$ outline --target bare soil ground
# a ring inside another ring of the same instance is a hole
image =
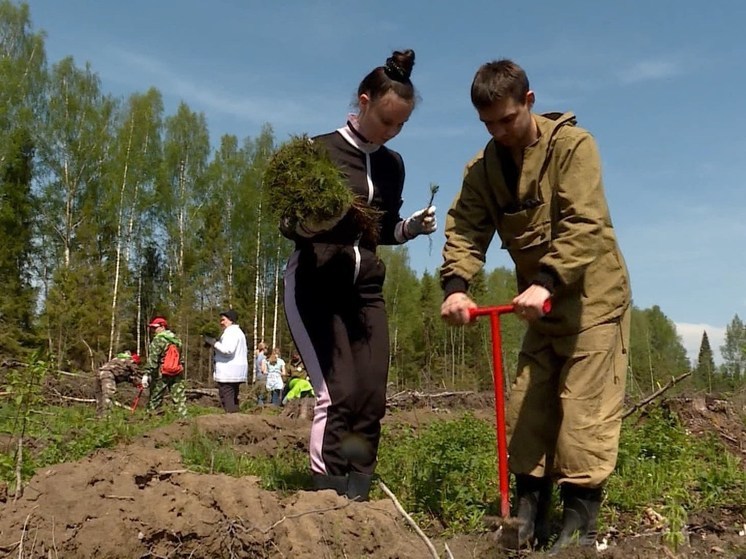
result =
[[[363,503],[350,502],[330,491],[282,493],[263,490],[257,478],[188,472],[172,442],[189,437],[195,429],[211,437],[231,440],[238,449],[252,455],[270,454],[284,448],[306,448],[311,420],[265,411],[228,415],[220,413],[184,420],[151,432],[129,444],[97,452],[77,462],[60,464],[37,472],[18,501],[4,496],[0,505],[0,557],[34,558],[269,558],[350,558],[413,559],[433,557],[425,543],[407,524],[390,499]],[[687,526],[689,544],[674,553],[663,544],[660,529],[653,520],[605,535],[609,547],[603,551],[570,549],[557,557],[652,558],[746,557],[746,539],[737,529],[746,530],[746,503],[734,503],[732,507],[710,511]],[[678,412],[694,436],[702,432],[716,432],[734,454],[746,459],[745,402],[701,398],[668,399],[667,404]],[[391,408],[385,421],[390,425],[421,425],[445,416],[456,416],[469,409],[481,417],[493,418],[491,396],[476,394],[470,396],[410,397],[411,402]],[[455,559],[516,557],[498,549],[493,533],[432,540],[441,557],[446,557],[446,543]],[[57,385],[52,393],[84,398],[85,392]],[[201,393],[202,402],[217,405],[217,400]],[[539,552],[519,556],[543,557]]]

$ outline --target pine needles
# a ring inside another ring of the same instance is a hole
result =
[[[352,206],[355,196],[348,186],[343,172],[332,161],[325,147],[318,142],[314,142],[306,135],[294,136],[277,150],[270,161],[264,175],[264,184],[271,196],[270,210],[276,217],[294,227],[299,222],[304,220],[325,221],[346,213]]]
[[[347,216],[348,230],[352,235],[359,235],[364,242],[376,244],[379,236],[381,212],[368,205],[365,199],[355,195],[349,186],[345,174],[332,160],[325,146],[320,142],[315,142],[306,135],[294,136],[277,150],[270,161],[264,175],[264,183],[271,196],[270,210],[289,230],[294,230],[298,223],[321,223]]]

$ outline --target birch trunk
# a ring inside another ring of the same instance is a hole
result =
[[[260,276],[261,240],[262,210],[262,200],[260,196],[257,220],[256,247],[255,270],[255,285],[254,308],[253,335],[255,349],[261,338],[258,330],[259,312],[259,297],[261,280]]]
[[[278,314],[279,304],[279,286],[280,264],[280,245],[278,241],[275,264],[274,285],[274,301],[273,324],[273,347],[278,347],[277,338]]]
[[[116,329],[116,321],[118,298],[118,294],[120,274],[123,243],[122,234],[124,215],[124,204],[129,165],[129,159],[131,151],[131,145],[134,128],[134,117],[131,121],[127,147],[125,153],[125,158],[122,181],[120,188],[120,193],[118,217],[117,222],[117,238],[115,270],[111,309],[110,338],[108,355],[108,359],[112,360],[115,333]]]

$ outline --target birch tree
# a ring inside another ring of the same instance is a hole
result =
[[[119,317],[125,314],[130,317],[130,326],[137,325],[136,318],[139,310],[132,305],[123,314],[120,309],[120,293],[123,276],[129,278],[130,260],[142,245],[142,233],[147,229],[146,209],[152,197],[161,155],[161,142],[160,138],[163,106],[160,93],[152,87],[146,94],[132,94],[121,114],[111,161],[110,181],[114,187],[113,212],[116,216],[116,225],[114,267],[112,282],[110,328],[108,355],[110,360],[120,342],[121,325]]]
[[[71,58],[65,58],[53,67],[47,90],[47,99],[37,147],[41,205],[40,241],[45,251],[50,288],[45,301],[45,315],[50,349],[61,361],[73,345],[78,352],[75,362],[90,363],[90,353],[102,351],[106,346],[106,290],[107,279],[110,273],[107,269],[113,238],[112,215],[100,209],[108,197],[104,175],[111,148],[112,118],[115,107],[115,101],[101,93],[99,79],[88,64],[79,69]]]

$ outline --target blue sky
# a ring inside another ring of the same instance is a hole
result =
[[[718,358],[724,330],[735,314],[746,317],[744,240],[746,236],[746,191],[743,187],[746,154],[745,115],[742,105],[746,83],[746,1],[728,0],[707,3],[690,0],[658,0],[642,3],[581,0],[518,2],[432,0],[428,2],[328,0],[257,1],[253,0],[64,0],[30,0],[33,28],[45,30],[49,63],[71,54],[79,64],[90,62],[105,91],[120,97],[155,86],[163,93],[167,114],[173,114],[180,100],[206,116],[214,145],[222,134],[256,137],[263,123],[271,123],[280,142],[295,133],[324,133],[343,123],[360,79],[395,49],[413,48],[417,56],[413,79],[422,100],[403,132],[389,145],[403,154],[407,169],[403,215],[426,204],[431,181],[442,186],[436,198],[440,224],[459,186],[463,166],[489,139],[469,101],[469,85],[478,65],[495,58],[512,58],[526,69],[537,97],[536,112],[571,110],[598,141],[604,163],[606,191],[615,227],[630,270],[635,304],[643,309],[657,304],[675,323],[693,358],[705,329]],[[431,252],[425,239],[410,244],[411,265],[418,271],[437,269],[444,237],[437,231]],[[488,268],[511,265],[497,246],[488,253]]]

